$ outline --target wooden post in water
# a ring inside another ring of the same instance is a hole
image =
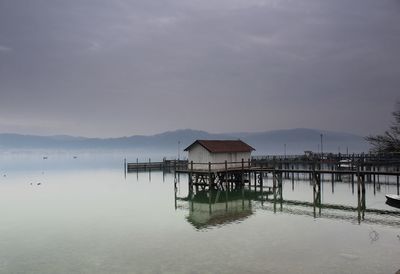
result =
[[[398,173],[397,178],[397,195],[400,195],[400,184],[399,179],[399,175]],[[399,173],[399,166],[397,168],[397,172]]]
[[[380,184],[380,176],[379,175],[380,169],[379,165],[377,168],[378,175],[377,173],[377,180],[379,186]]]
[[[273,190],[274,206],[274,213],[276,213],[276,173],[274,170],[272,175],[273,177]]]
[[[332,195],[334,192],[334,181],[335,177],[334,168],[333,164],[331,168],[332,170]]]
[[[374,172],[373,176],[373,180],[374,184],[376,183],[376,179],[375,170],[375,166],[373,166],[373,172]]]
[[[227,160],[225,160],[225,189],[227,192],[229,188],[228,181],[228,169]]]
[[[126,180],[127,168],[127,161],[125,157],[124,160],[124,174]]]
[[[294,190],[294,180],[295,182],[294,170],[295,168],[293,164],[292,167],[292,179],[291,177],[292,181],[292,190]]]
[[[254,171],[254,190],[256,191],[257,176],[257,171]]]
[[[358,221],[360,224],[361,220],[361,211],[362,207],[361,200],[361,177],[359,173],[359,167],[357,170],[357,201],[358,217]]]
[[[319,209],[319,214],[321,214],[321,179],[319,171],[318,174],[314,169],[313,171],[313,207],[314,219],[316,216],[316,207],[320,208]]]
[[[211,162],[208,162],[208,182],[209,186],[208,186],[210,190],[210,197],[211,195],[212,180],[211,178]]]
[[[362,209],[362,219],[364,219],[364,217],[366,206],[366,202],[365,191],[366,193],[365,186],[365,175],[362,175],[361,178],[361,191],[362,191],[361,193],[362,197],[361,195]]]
[[[248,159],[248,179],[249,189],[251,189],[251,161],[249,157]]]
[[[193,161],[191,161],[190,164],[189,180],[189,188],[192,189],[193,187],[193,176],[192,178],[193,174]]]
[[[242,162],[241,177],[241,186],[243,189],[244,185],[244,160],[242,157]]]
[[[149,180],[151,183],[151,158],[149,158],[149,164],[148,168],[149,172]]]

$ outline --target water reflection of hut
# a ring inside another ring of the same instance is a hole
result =
[[[250,198],[247,193],[248,191],[241,190],[239,191],[199,191],[189,200],[190,210],[187,219],[193,226],[199,229],[209,227],[222,225],[243,220],[253,214]]]

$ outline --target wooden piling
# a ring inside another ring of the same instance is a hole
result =
[[[397,195],[400,195],[400,188],[399,175],[397,175]],[[398,165],[397,167],[397,171],[399,174],[400,169]]]
[[[209,189],[211,190],[213,182],[212,178],[210,177],[212,176],[211,171],[211,162],[209,162],[208,165],[208,171],[209,185]]]
[[[241,177],[241,187],[244,187],[244,160],[242,157],[242,162]]]
[[[227,192],[229,188],[228,171],[228,167],[226,159],[225,162],[225,189]]]

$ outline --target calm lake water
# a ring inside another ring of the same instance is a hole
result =
[[[390,215],[366,211],[364,217],[360,222],[357,211],[322,208],[320,212],[305,204],[254,200],[257,196],[250,192],[242,193],[211,193],[212,204],[207,203],[210,197],[206,192],[188,201],[187,177],[180,176],[176,194],[174,188],[174,175],[160,172],[123,174],[123,154],[81,154],[61,153],[48,155],[46,161],[40,153],[24,154],[7,154],[0,155],[0,273],[230,273],[394,273],[400,269],[400,210],[386,205],[384,194],[396,192],[396,186],[383,184],[379,186],[366,185],[366,207],[392,211]],[[335,183],[332,192],[332,183],[327,181],[323,183],[322,203],[357,206],[357,190],[353,195],[351,183]],[[283,198],[287,200],[313,202],[313,194],[310,182],[285,180],[283,187]]]

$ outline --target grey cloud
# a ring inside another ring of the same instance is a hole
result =
[[[0,46],[0,52],[7,52],[12,51],[12,49],[8,47],[1,45]]]
[[[44,133],[64,133],[94,136],[114,136],[138,133],[152,133],[170,129],[192,127],[216,132],[227,131],[262,130],[295,127],[312,127],[348,131],[364,134],[381,131],[387,126],[395,99],[399,99],[400,73],[400,10],[398,1],[388,0],[327,0],[296,1],[246,0],[185,1],[181,0],[157,1],[101,1],[0,0],[0,45],[13,51],[0,50],[0,115],[10,122],[15,121],[16,130],[21,131],[20,115],[29,117],[35,125],[43,121],[41,129]],[[7,123],[0,131],[9,130],[13,127]]]

